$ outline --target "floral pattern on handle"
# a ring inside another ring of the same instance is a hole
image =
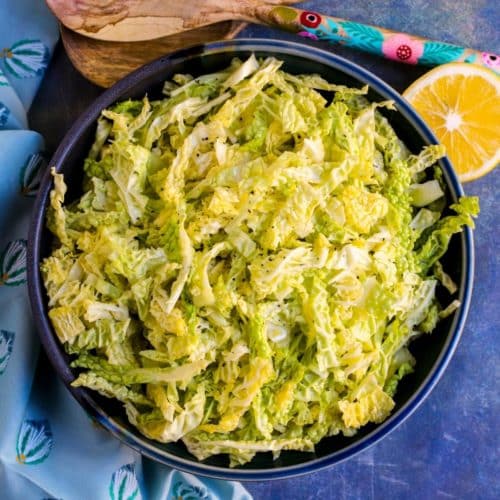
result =
[[[326,41],[352,47],[396,61],[414,65],[418,64],[431,66],[454,62],[464,62],[488,67],[497,73],[500,73],[500,56],[491,53],[481,52],[446,43],[433,41],[413,36],[359,23],[322,15],[312,11],[304,11],[291,7],[280,6],[271,9],[271,17],[276,25],[296,33],[300,36],[314,40]]]
[[[420,41],[403,34],[395,34],[395,35],[388,37],[384,40],[381,48],[382,52],[386,58],[396,60],[410,64],[417,64],[424,53],[424,46]]]
[[[496,72],[500,72],[500,56],[491,53],[483,52],[481,55],[483,61],[485,65],[491,68]]]

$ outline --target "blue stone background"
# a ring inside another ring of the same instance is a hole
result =
[[[500,330],[499,254],[498,203],[500,188],[500,168],[479,180],[465,185],[465,193],[480,196],[481,212],[475,232],[476,250],[476,273],[475,286],[469,318],[457,351],[442,379],[430,396],[408,420],[378,444],[347,461],[323,471],[294,479],[245,484],[256,499],[298,500],[307,499],[419,499],[426,500],[450,498],[492,500],[500,499],[500,472],[499,461],[500,439],[500,341],[498,337]],[[488,51],[500,54],[500,4],[493,0],[355,0],[343,3],[324,0],[314,0],[297,5],[307,9]],[[48,152],[53,152],[73,121],[102,90],[85,81],[72,67],[63,50],[59,46],[30,114],[30,126],[45,135]],[[425,68],[405,66],[351,50],[320,43],[322,47],[344,56],[369,69],[400,91],[425,72]],[[238,37],[282,38],[301,42],[299,37],[258,26],[249,26]]]
[[[376,445],[347,461],[320,472],[295,479],[247,484],[249,491],[258,499],[419,499],[500,499],[499,457],[500,443],[500,339],[500,320],[499,257],[498,204],[500,188],[500,168],[487,176],[464,186],[466,193],[480,196],[481,212],[475,232],[476,262],[475,288],[467,324],[458,348],[442,379],[429,397],[416,412],[391,434]],[[302,8],[340,17],[500,54],[500,3],[490,0],[357,0],[347,2],[315,0],[296,5]],[[427,70],[421,67],[409,67],[322,42],[321,46],[364,66],[401,91]],[[241,37],[276,37],[297,40],[297,36],[285,34],[259,26],[250,26],[241,33]]]

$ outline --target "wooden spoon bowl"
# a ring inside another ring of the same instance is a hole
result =
[[[222,39],[230,39],[234,37],[247,25],[242,22],[226,21],[173,35],[146,41],[130,42],[118,42],[98,40],[84,36],[61,25],[61,38],[69,58],[77,70],[86,78],[97,85],[103,87],[109,87],[129,73],[146,63],[181,48]]]

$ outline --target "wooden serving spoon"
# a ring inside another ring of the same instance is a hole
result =
[[[313,39],[339,43],[404,63],[413,64],[436,65],[451,62],[463,61],[486,66],[498,72],[500,65],[500,56],[458,46],[429,40],[363,24],[283,5],[294,1],[284,0],[270,0],[264,2],[254,0],[47,0],[48,5],[65,26],[81,34],[96,39],[112,41],[143,41],[171,35],[219,22],[230,20],[248,21],[280,28]]]

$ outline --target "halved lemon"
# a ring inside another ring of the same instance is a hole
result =
[[[403,95],[416,109],[434,132],[439,141],[445,145],[449,157],[461,181],[466,182],[479,178],[497,166],[500,161],[500,77],[487,68],[465,63],[450,63],[436,68],[425,74],[408,88]]]

